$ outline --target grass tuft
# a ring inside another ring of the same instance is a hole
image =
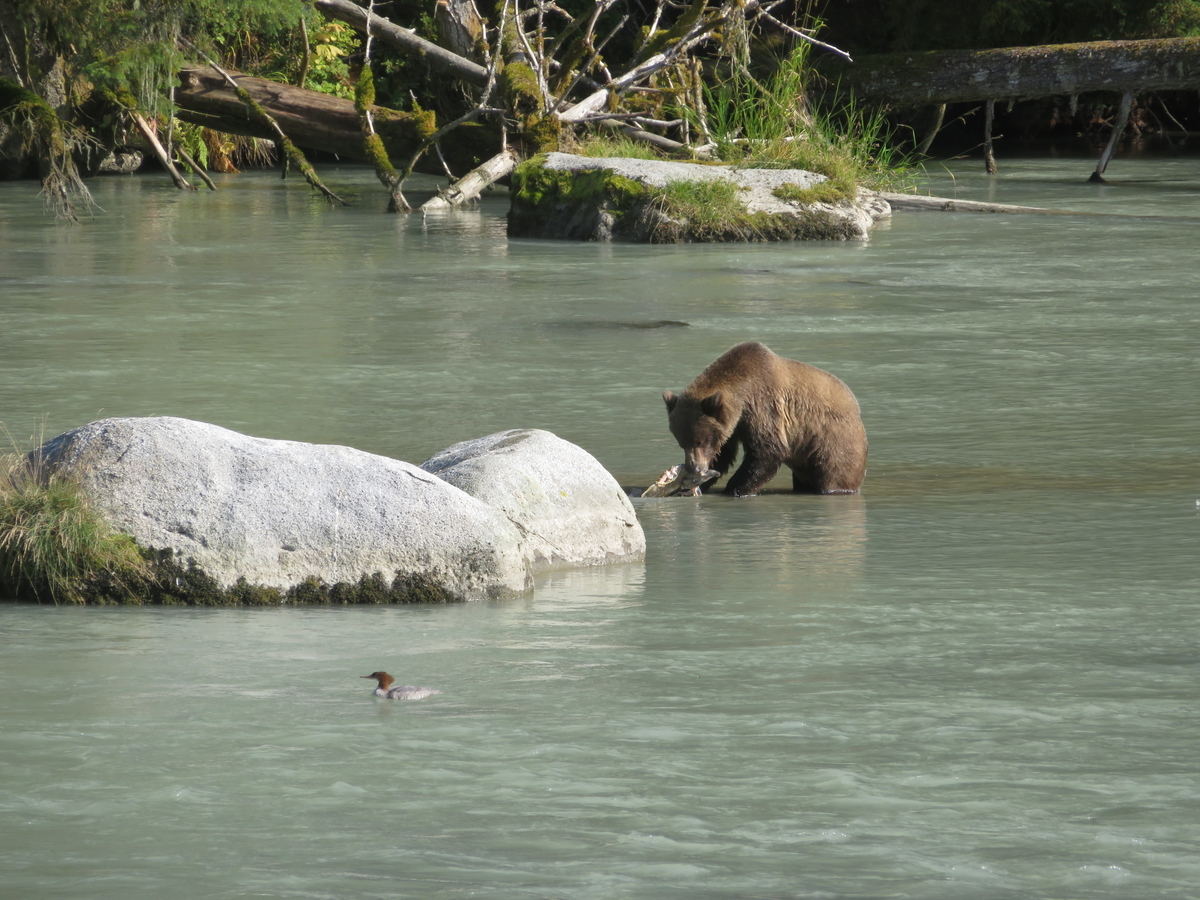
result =
[[[885,109],[861,107],[851,97],[830,110],[810,107],[805,83],[810,76],[807,45],[801,45],[777,64],[771,75],[758,79],[744,69],[736,69],[723,81],[704,89],[704,109],[682,108],[679,112],[710,136],[716,154],[721,160],[740,167],[802,169],[825,175],[844,197],[853,198],[860,187],[882,190],[899,190],[912,179],[913,162],[895,147]]]
[[[617,136],[605,133],[591,132],[575,139],[567,151],[577,155],[594,158],[630,158],[655,160],[668,158],[655,149],[652,145],[635,141],[623,135]]]
[[[36,455],[10,454],[0,458],[0,594],[57,604],[121,601],[138,592],[149,576],[148,565],[134,539],[112,530],[88,501],[79,483],[47,471]]]
[[[723,178],[704,181],[671,181],[664,186],[656,199],[661,210],[669,217],[686,221],[693,232],[698,235],[713,234],[749,221],[744,204],[739,198],[741,187]]]

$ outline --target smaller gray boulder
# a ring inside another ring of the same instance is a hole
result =
[[[421,464],[421,469],[437,476],[506,515],[523,532],[535,572],[553,568],[596,565],[643,560],[645,552],[645,537],[630,500],[611,474],[585,450],[542,429],[514,429],[453,445]]]

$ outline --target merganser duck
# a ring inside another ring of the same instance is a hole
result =
[[[373,691],[374,695],[383,698],[395,700],[417,700],[442,693],[441,690],[417,686],[393,686],[395,679],[387,672],[378,671],[366,676],[360,676],[364,678],[376,679],[378,687]]]

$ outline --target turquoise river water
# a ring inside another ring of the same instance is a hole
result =
[[[0,603],[0,897],[105,900],[196,898],[696,900],[775,898],[1001,900],[1200,898],[1200,270],[1200,158],[1116,159],[1107,185],[1087,184],[1088,158],[1013,159],[992,179],[975,160],[930,167],[929,192],[1074,210],[1079,215],[1015,216],[899,212],[865,244],[606,246],[506,240],[502,190],[462,213],[391,218],[368,170],[324,173],[356,206],[335,211],[271,173],[223,177],[218,193],[182,194],[154,174],[94,181],[98,213],[76,228],[44,216],[35,184],[0,183],[0,418],[18,446],[107,415],[182,415],[263,437],[345,444],[418,463],[449,444],[509,427],[544,427],[590,451],[626,485],[644,485],[680,458],[660,401],[735,342],[751,339],[839,374],[860,398],[872,448],[861,495],[635,500],[649,542],[645,564],[552,574],[517,601],[432,607],[255,609],[79,608]],[[359,677],[379,668],[445,693],[417,704],[377,701]]]

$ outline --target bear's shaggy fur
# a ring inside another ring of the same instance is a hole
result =
[[[740,444],[744,460],[723,489],[726,494],[740,496],[754,495],[786,463],[792,470],[793,490],[805,493],[852,493],[858,491],[865,474],[868,444],[857,401],[850,389],[834,375],[810,365],[778,356],[760,342],[739,343],[712,363],[679,395],[664,391],[671,432],[685,452],[685,466],[698,475],[713,468],[723,476],[732,465]],[[704,485],[705,491],[716,481],[714,477]]]

